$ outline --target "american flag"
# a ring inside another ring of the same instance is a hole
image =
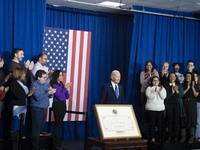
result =
[[[91,36],[91,32],[82,31],[74,30],[68,30],[56,28],[45,27],[44,36],[44,42],[43,47],[44,51],[48,56],[48,60],[47,67],[49,67],[49,70],[56,70],[58,69],[64,71],[64,83],[70,82],[73,84],[70,88],[70,97],[67,103],[67,110],[71,111],[86,112],[87,110],[88,85],[89,70],[90,58],[90,50]],[[83,115],[73,114],[68,114],[68,112],[65,116],[64,121],[82,121],[86,119]]]

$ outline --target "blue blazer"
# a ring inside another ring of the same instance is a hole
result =
[[[103,86],[101,89],[100,96],[100,100],[99,98],[100,103],[105,104],[124,104],[125,102],[124,93],[123,86],[119,84],[118,83],[119,90],[119,94],[118,98],[116,97],[115,92],[111,83],[110,81],[109,83],[107,83],[104,85]]]

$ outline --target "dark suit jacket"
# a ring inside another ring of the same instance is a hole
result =
[[[24,90],[21,85],[16,81],[18,80],[11,79],[10,83],[9,84],[9,90],[6,95],[6,101],[9,102],[9,106],[17,105],[22,106],[26,105],[26,100],[27,96]]]
[[[119,84],[118,83],[119,91],[119,97],[117,98],[115,94],[115,92],[111,83],[110,81],[109,83],[107,83],[101,88],[100,97],[100,103],[105,104],[124,104],[125,102],[124,93],[123,86]]]

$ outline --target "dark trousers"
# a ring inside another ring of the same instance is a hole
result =
[[[43,108],[33,107],[32,105],[31,109],[32,121],[32,144],[33,150],[38,150],[40,149],[39,144],[40,131],[42,131],[44,127],[46,114],[46,110]]]
[[[178,137],[180,127],[179,123],[180,125],[180,108],[178,103],[174,103],[172,104],[167,104],[166,107],[166,111],[168,123],[168,126],[169,138],[173,138],[173,135],[175,138],[179,138]]]
[[[55,102],[54,100],[52,107],[52,109],[54,113],[55,123],[54,121],[53,137],[53,144],[55,148],[60,147],[61,147],[60,129],[61,129],[63,122],[64,117],[66,112],[66,101],[59,102]]]
[[[2,117],[3,123],[2,121],[3,125],[3,137],[6,139],[10,139],[10,134],[12,123],[13,112],[13,108],[7,104],[9,102],[4,101],[4,104],[2,112]]]
[[[164,111],[147,111],[148,120],[149,124],[149,128],[150,138],[155,138],[155,127],[159,128],[158,129],[158,139],[161,140],[162,140],[162,132],[163,128],[162,130],[163,121],[163,117]]]

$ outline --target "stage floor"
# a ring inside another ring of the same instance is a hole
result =
[[[181,144],[179,143],[173,144],[175,143],[166,143],[162,144],[156,143],[148,143],[148,150],[200,150],[200,142],[194,142],[193,144],[189,144],[185,143]],[[63,150],[84,150],[84,142],[82,141],[62,141],[62,144]],[[51,150],[52,146],[52,140],[48,139],[50,138],[43,137],[41,141],[41,145],[47,150]],[[7,142],[1,139],[0,142],[0,150],[10,150],[10,144]],[[30,141],[28,140],[24,141],[23,140],[23,145],[22,149],[25,150],[31,150],[30,143]],[[98,147],[92,147],[91,150],[102,150]],[[138,150],[136,149],[125,149],[128,150]],[[118,149],[116,150],[120,150],[122,149]]]

